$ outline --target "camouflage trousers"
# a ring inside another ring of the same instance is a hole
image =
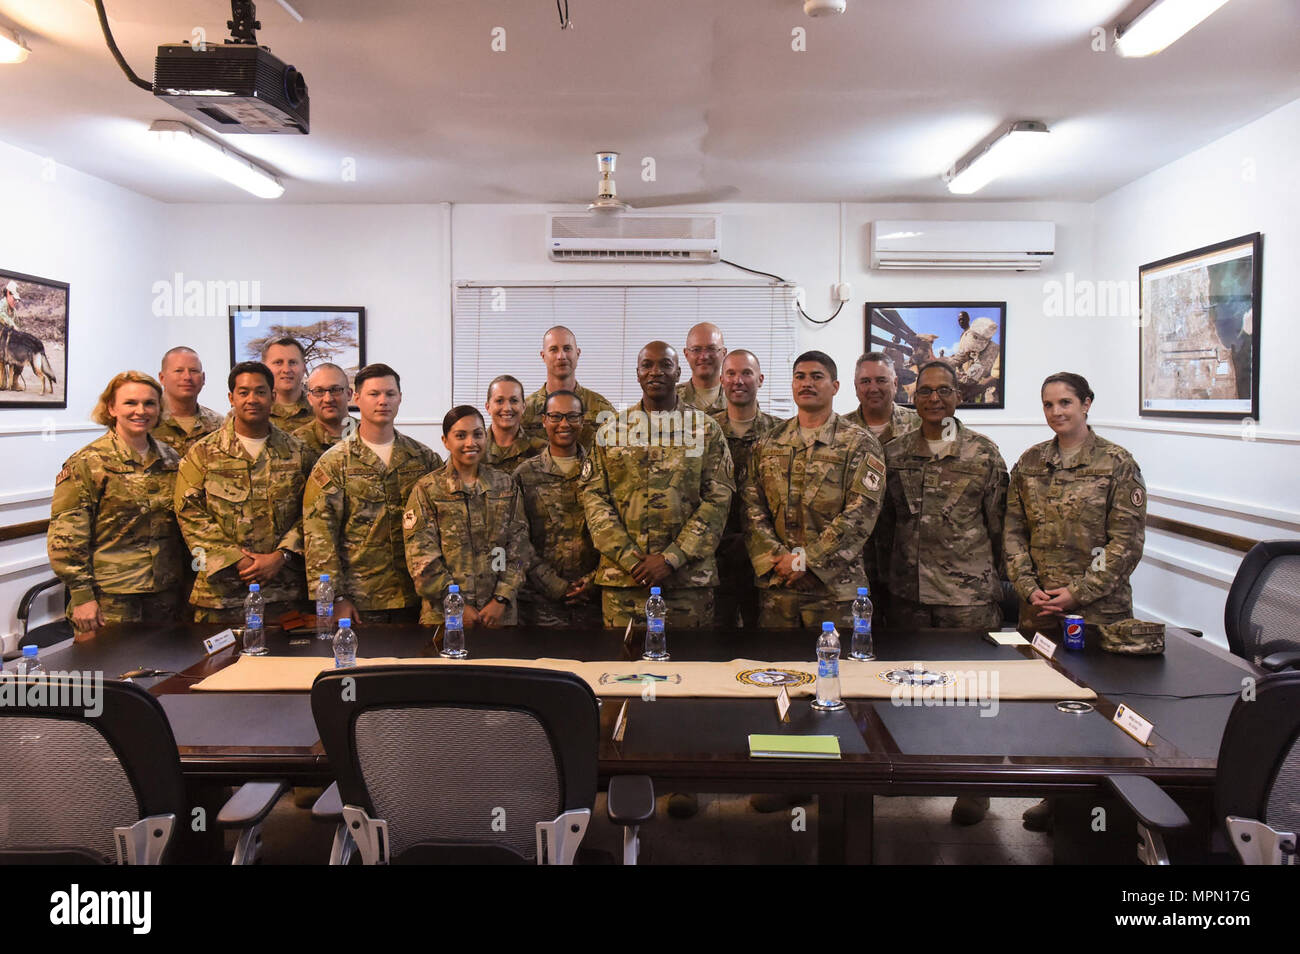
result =
[[[226,625],[242,625],[244,621],[244,611],[242,606],[229,608],[196,607],[194,608],[194,623],[216,623]],[[266,604],[264,608],[264,627],[277,626],[279,618],[288,612],[295,611],[305,613],[314,613],[314,605],[309,608],[305,602],[293,601],[283,601]]]
[[[603,626],[601,606],[595,599],[573,604],[550,600],[534,594],[521,597],[519,607],[519,624],[525,626],[547,628],[586,629],[599,629]]]
[[[1000,604],[992,603],[963,606],[923,604],[894,595],[889,604],[888,624],[891,629],[910,630],[933,628],[976,629],[986,632],[1000,629],[1004,620]]]
[[[759,627],[770,629],[790,629],[807,628],[819,631],[822,623],[829,620],[835,623],[841,634],[852,632],[852,601],[837,601],[824,590],[808,593],[782,588],[762,589],[759,594],[760,604]]]
[[[759,595],[752,564],[742,546],[738,553],[724,551],[723,546],[716,552],[720,583],[715,592],[715,623],[719,628],[733,629],[740,625],[746,628],[756,628],[759,624]]]
[[[139,594],[113,594],[97,592],[96,597],[100,612],[106,624],[123,623],[159,623],[180,621],[183,602],[180,588],[155,593]],[[67,619],[72,620],[72,608],[68,607]]]
[[[1026,600],[1021,599],[1017,630],[1029,639],[1039,631],[1058,643],[1063,639],[1063,617],[1052,614],[1039,614]],[[1070,615],[1083,615],[1091,636],[1096,638],[1096,628],[1133,617],[1131,606],[1125,611],[1109,613],[1100,613],[1085,606],[1072,611]]]
[[[710,587],[676,589],[662,595],[668,607],[667,624],[675,628],[696,629],[712,627],[714,618],[714,589]],[[630,588],[601,587],[603,623],[605,627],[623,629],[631,619],[639,623],[644,623],[644,605],[649,596],[649,588]]]

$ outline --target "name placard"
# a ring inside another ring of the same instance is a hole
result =
[[[234,644],[237,639],[231,629],[228,628],[204,640],[204,646],[207,655],[211,655]]]
[[[1113,722],[1142,745],[1147,746],[1151,745],[1149,738],[1153,731],[1154,724],[1124,704],[1120,704],[1113,717]]]
[[[1051,659],[1057,648],[1057,643],[1040,633],[1036,633],[1031,644],[1034,649],[1046,658]]]
[[[787,689],[783,684],[775,700],[779,719],[783,723],[789,723],[789,712],[791,703]]]
[[[628,710],[628,700],[625,700],[620,709],[611,735],[612,741],[622,743],[627,726]]]

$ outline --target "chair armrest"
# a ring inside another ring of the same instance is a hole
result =
[[[1192,636],[1199,638],[1204,638],[1204,632],[1200,630],[1184,627],[1180,627],[1183,631]]]
[[[1286,669],[1300,668],[1300,651],[1290,650],[1271,654],[1260,661],[1261,667],[1272,672],[1276,672]]]
[[[639,825],[648,822],[655,814],[655,795],[652,780],[647,776],[613,776],[609,781],[607,796],[607,813],[610,820],[616,824],[623,826]]]
[[[1107,775],[1106,780],[1118,796],[1146,827],[1161,830],[1174,830],[1190,827],[1190,822],[1183,810],[1158,786],[1147,777],[1135,775]]]
[[[339,823],[343,821],[342,804],[337,782],[332,782],[322,793],[313,805],[311,811],[312,820],[320,822],[329,823]]]
[[[220,810],[217,820],[217,826],[225,828],[244,828],[261,823],[272,809],[280,797],[288,788],[287,782],[282,781],[272,782],[252,782],[243,784]]]
[[[28,620],[32,603],[39,594],[48,589],[63,584],[62,578],[53,577],[32,586],[22,595],[16,614],[16,618],[24,623]]]

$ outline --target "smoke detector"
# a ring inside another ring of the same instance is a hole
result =
[[[820,17],[844,13],[847,6],[847,0],[804,0],[803,8],[806,15],[812,17]]]

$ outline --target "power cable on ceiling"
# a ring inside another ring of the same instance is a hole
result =
[[[95,0],[95,5],[103,34],[112,55],[129,80],[135,85],[151,93],[153,92],[153,85],[139,77],[126,62],[115,42],[109,26],[103,0]]]

